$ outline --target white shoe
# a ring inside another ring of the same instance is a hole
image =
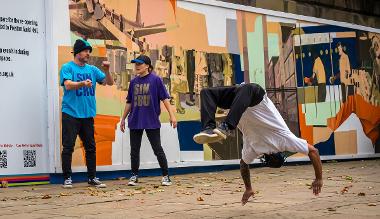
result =
[[[170,180],[169,176],[164,176],[162,179],[162,183],[161,181],[162,186],[171,186],[172,184],[171,180]]]
[[[136,186],[138,183],[138,176],[136,175],[132,175],[129,180],[128,185],[129,186]]]
[[[207,129],[203,131],[195,135],[194,135],[193,139],[196,143],[200,144],[211,143],[217,142],[221,140],[223,140],[224,139],[217,134],[211,129]]]
[[[102,183],[99,179],[95,177],[96,178],[90,179],[88,180],[88,184],[95,187],[100,188],[105,188],[107,187],[106,184]]]
[[[62,187],[66,189],[70,189],[73,188],[72,180],[70,176],[69,178],[65,179],[63,184]]]

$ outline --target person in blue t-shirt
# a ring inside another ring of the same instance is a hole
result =
[[[96,175],[96,148],[94,136],[94,118],[96,114],[96,102],[95,95],[96,83],[104,85],[113,85],[113,79],[109,72],[109,61],[104,61],[102,65],[106,73],[104,73],[95,66],[87,64],[93,47],[85,40],[79,38],[75,43],[73,48],[74,60],[64,64],[60,71],[60,84],[63,88],[64,93],[62,101],[62,143],[63,147],[62,154],[62,168],[64,180],[63,188],[72,188],[71,173],[72,155],[74,148],[77,135],[79,135],[84,145],[86,157],[86,161],[88,176],[88,184],[97,187],[106,187],[106,185],[100,182]]]
[[[176,128],[177,122],[174,114],[170,106],[170,97],[165,87],[161,78],[154,73],[150,58],[144,54],[131,61],[135,64],[135,71],[137,75],[130,83],[124,112],[120,126],[122,132],[125,132],[125,120],[128,115],[128,126],[130,130],[131,162],[132,175],[129,181],[128,185],[133,186],[137,185],[138,181],[138,173],[140,161],[140,149],[143,132],[145,131],[161,168],[163,177],[161,182],[163,186],[168,186],[172,184],[168,174],[168,166],[166,156],[161,144],[160,133],[161,124],[159,118],[161,112],[160,103],[163,102],[165,107],[169,113],[170,118],[170,122],[173,128]]]

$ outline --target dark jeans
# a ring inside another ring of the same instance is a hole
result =
[[[155,155],[156,156],[162,171],[162,175],[164,176],[168,175],[168,166],[166,156],[163,149],[161,145],[160,133],[160,129],[145,129],[148,139],[151,145]],[[142,137],[144,130],[144,129],[130,129],[130,140],[131,150],[130,154],[131,160],[131,166],[132,172],[133,174],[138,175],[139,168],[140,162],[140,152]]]
[[[242,115],[248,107],[254,106],[258,104],[262,101],[265,94],[265,90],[257,84],[251,83],[253,84],[247,84],[241,85],[220,87],[206,88],[201,90],[201,115],[202,129],[212,129],[216,127],[215,114],[217,107],[230,110],[225,121],[231,129],[235,129],[239,122]]]
[[[86,157],[86,161],[88,176],[91,179],[95,177],[96,173],[96,148],[94,136],[94,118],[75,118],[65,113],[62,113],[62,143],[63,147],[62,154],[62,165],[63,177],[66,179],[70,177],[72,173],[71,167],[72,161],[72,154],[74,150],[75,143],[78,133],[84,145]]]

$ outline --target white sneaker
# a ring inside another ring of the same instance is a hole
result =
[[[66,179],[65,179],[63,184],[62,187],[68,189],[72,188],[73,186],[71,177],[70,177]]]
[[[136,186],[138,183],[138,176],[136,175],[132,175],[129,180],[128,185],[129,186]]]
[[[169,177],[170,176],[164,176],[162,179],[162,183],[161,181],[162,185],[163,186],[168,186],[172,185],[172,183]]]
[[[105,188],[107,187],[106,184],[102,183],[99,179],[95,177],[96,178],[90,179],[88,180],[88,184],[92,186],[94,186],[98,188]]]

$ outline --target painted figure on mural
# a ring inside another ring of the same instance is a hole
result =
[[[212,53],[207,53],[206,55],[207,63],[209,74],[209,87],[212,87],[223,86],[224,81],[223,68],[224,66],[223,61],[222,54]]]
[[[169,69],[169,65],[170,63],[166,61],[165,57],[163,55],[159,55],[159,60],[156,61],[155,65],[155,69],[158,75],[161,77],[166,88],[168,91],[170,88],[170,80]]]
[[[105,13],[99,1],[100,0],[96,0],[95,2],[95,6],[94,17],[97,21],[101,20],[105,15]]]
[[[186,101],[186,104],[189,106],[194,106],[195,104],[194,94],[195,78],[195,50],[189,50],[187,51],[186,52],[186,64],[187,70],[186,75],[187,73],[187,79],[189,91],[189,97]]]
[[[317,53],[313,52],[311,52],[313,59],[314,57],[314,62],[312,72],[312,74],[310,78],[306,77],[304,79],[305,83],[310,86],[318,86],[318,95],[316,101],[317,102],[325,102],[326,96],[326,75],[324,65],[321,58]]]
[[[170,95],[171,99],[170,98],[170,103],[171,105],[175,105],[175,103],[172,95],[171,82],[172,69],[173,51],[173,47],[172,47],[165,45],[164,45],[161,50],[161,54],[168,64],[168,76],[167,80],[163,79],[165,84],[168,88],[168,91]]]
[[[225,86],[231,86],[233,83],[233,64],[230,53],[229,55],[228,53],[224,54],[223,53],[222,59],[223,57],[223,65],[224,83]]]
[[[371,45],[370,52],[372,60],[373,66],[372,81],[371,85],[372,84],[370,92],[370,100],[372,97],[373,90],[380,90],[380,34],[377,34],[373,36],[371,40]]]
[[[145,55],[149,56],[149,52],[150,50],[149,51],[149,46],[148,42],[147,42],[145,37],[144,37],[141,43],[141,53]]]
[[[194,91],[199,97],[201,89],[208,87],[208,77],[209,73],[206,58],[205,53],[200,51],[196,51],[195,54],[195,87]]]
[[[187,93],[188,89],[187,84],[186,67],[185,52],[182,48],[183,47],[176,47],[178,48],[174,48],[173,56],[172,68],[171,83],[172,93],[171,91],[175,104],[177,113],[184,114],[186,113],[185,109],[181,104],[181,96],[185,95]]]
[[[345,52],[343,48],[343,46],[339,41],[337,44],[338,53],[340,57],[339,60],[339,72],[340,73],[335,76],[330,77],[330,83],[333,84],[337,78],[340,78],[341,84],[342,96],[344,103],[347,98],[348,95],[353,95],[354,93],[354,89],[352,75],[349,57],[348,56]]]

